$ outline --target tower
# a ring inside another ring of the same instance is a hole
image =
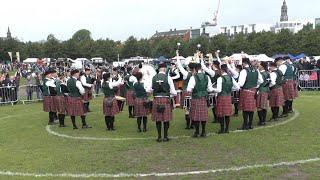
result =
[[[283,4],[281,8],[281,13],[280,22],[287,21],[288,21],[288,8],[286,2],[286,0],[284,0]]]
[[[11,39],[12,38],[11,33],[9,27],[8,28],[7,35],[7,39]]]

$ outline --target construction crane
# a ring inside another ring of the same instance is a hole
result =
[[[206,27],[213,27],[217,26],[218,22],[218,18],[220,7],[221,0],[218,0],[218,5],[217,9],[214,13],[214,17],[212,22],[203,22],[201,26],[203,30],[203,34],[205,34],[205,31]]]

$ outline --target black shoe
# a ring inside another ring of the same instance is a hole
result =
[[[160,143],[161,141],[162,143],[162,139],[160,138],[159,137],[156,141]]]
[[[81,129],[88,129],[93,127],[86,125],[85,125],[81,127],[83,128]]]
[[[188,126],[184,129],[189,130],[190,130],[190,126],[189,128]]]
[[[229,130],[227,128],[224,132],[224,133],[229,134]]]
[[[55,123],[53,122],[49,122],[48,125],[55,125]]]
[[[78,127],[76,126],[74,126],[73,129],[74,130],[78,129]]]
[[[140,133],[143,131],[140,129],[138,129],[137,132]]]
[[[288,117],[288,114],[283,114],[278,118],[284,118]]]
[[[190,126],[190,129],[194,129],[194,126]]]
[[[167,142],[171,139],[168,138],[165,138],[164,137],[163,142]]]
[[[66,127],[66,125],[59,125],[60,128],[62,128]]]
[[[246,129],[252,129],[250,130],[254,129],[253,126],[251,126]]]

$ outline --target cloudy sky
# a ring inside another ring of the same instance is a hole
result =
[[[73,33],[80,29],[84,28],[90,30],[94,39],[105,38],[110,38],[116,40],[124,40],[131,35],[138,37],[150,37],[154,34],[156,30],[163,31],[176,28],[181,29],[192,27],[195,28],[200,27],[202,22],[212,19],[213,13],[217,7],[218,0],[9,0],[3,0],[1,3],[0,20],[0,36],[5,36],[8,27],[9,25],[13,36],[25,41],[37,41],[46,39],[47,35],[51,33],[55,35],[58,39],[65,40],[71,37]],[[219,17],[219,25],[223,26],[228,25],[232,25],[256,23],[274,23],[279,20],[282,0],[221,0],[221,7]],[[320,5],[320,1],[316,0],[286,0],[289,7],[289,19],[313,19],[320,16],[319,9]]]

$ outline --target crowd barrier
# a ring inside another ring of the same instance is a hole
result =
[[[19,101],[18,98],[18,91],[17,87],[13,86],[3,86],[5,87],[0,87],[0,105],[9,104],[13,105],[17,103]]]
[[[33,102],[42,101],[43,99],[42,91],[38,85],[22,85],[24,86],[20,86],[18,92],[18,100],[22,102],[24,105],[27,102]]]
[[[297,77],[298,81],[298,85],[299,89],[304,90],[313,90],[320,89],[320,85],[319,76],[320,71],[316,70],[301,70],[300,72],[299,70]]]

